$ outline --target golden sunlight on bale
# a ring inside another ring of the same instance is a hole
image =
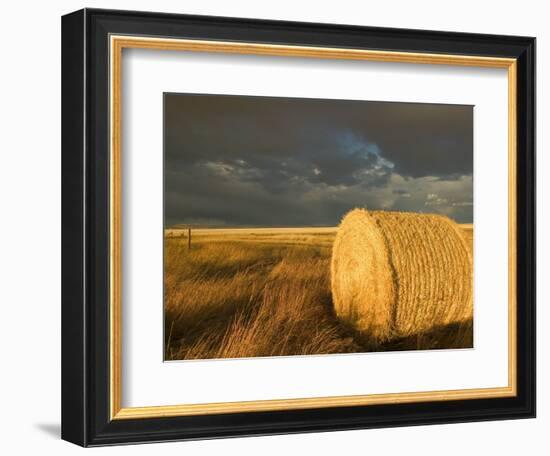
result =
[[[422,333],[438,327],[461,322],[472,318],[473,306],[472,299],[473,285],[471,253],[458,225],[446,216],[355,209],[347,214],[340,224],[333,246],[331,266],[331,284],[334,307],[338,317],[375,342]]]

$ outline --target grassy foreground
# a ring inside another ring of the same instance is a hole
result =
[[[374,351],[472,347],[472,322],[434,329],[429,332],[379,345],[374,344],[343,325],[336,319],[332,306],[330,286],[330,256],[336,228],[268,228],[262,229],[193,229],[191,248],[187,247],[188,239],[185,230],[167,230],[165,236],[165,359],[170,360],[253,357],[263,356],[347,353]],[[463,230],[468,241],[472,243],[472,228],[464,226]]]

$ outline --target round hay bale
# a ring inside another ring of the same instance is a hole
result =
[[[467,244],[457,224],[445,216],[356,209],[347,214],[340,224],[333,246],[331,266],[331,286],[335,312],[339,317],[369,338],[378,342],[425,332],[444,325],[461,322],[472,318],[473,309],[472,296],[473,291],[472,260]]]

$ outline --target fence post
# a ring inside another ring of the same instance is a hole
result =
[[[191,246],[191,228],[188,228],[188,250],[190,250]]]

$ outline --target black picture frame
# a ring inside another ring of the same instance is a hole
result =
[[[84,9],[62,17],[62,438],[82,446],[323,431],[524,418],[535,417],[535,72],[535,39],[528,37],[488,35],[215,17],[89,9]],[[517,395],[513,397],[321,408],[119,420],[110,420],[109,274],[109,38],[112,34],[230,41],[393,51],[517,58],[517,208],[517,289]]]

